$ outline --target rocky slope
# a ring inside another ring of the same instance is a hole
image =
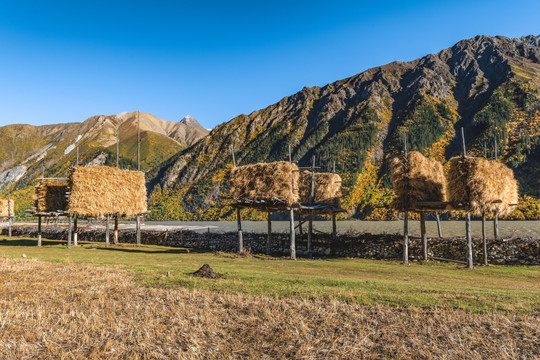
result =
[[[514,169],[520,181],[522,194],[540,197],[538,178],[540,151],[540,36],[528,36],[517,39],[479,36],[461,41],[452,47],[410,62],[394,62],[321,87],[306,88],[266,108],[247,115],[241,115],[217,127],[205,138],[169,159],[162,168],[152,171],[150,184],[153,194],[151,198],[153,217],[178,219],[221,218],[231,215],[230,208],[223,206],[223,197],[228,193],[224,179],[232,164],[231,147],[239,164],[286,159],[291,144],[293,159],[306,166],[314,154],[323,169],[330,169],[333,161],[343,178],[346,196],[342,204],[355,216],[368,219],[394,216],[386,207],[392,196],[388,175],[388,160],[400,151],[403,134],[407,133],[411,148],[444,162],[460,151],[458,129],[464,126],[469,154],[493,156],[493,146],[497,143],[500,157]]]
[[[16,191],[14,195],[22,200],[17,207],[20,214],[29,201],[27,195],[30,191],[36,178],[44,175],[48,177],[59,177],[66,176],[69,167],[77,163],[77,151],[79,158],[79,163],[99,165],[103,164],[116,165],[116,140],[118,132],[120,147],[120,164],[122,168],[135,168],[137,157],[137,124],[140,119],[141,141],[141,169],[149,171],[180,151],[192,145],[201,138],[207,135],[209,131],[205,129],[193,117],[187,117],[178,122],[167,121],[148,113],[129,112],[112,115],[100,115],[91,117],[81,123],[71,123],[41,126],[21,125],[11,125],[0,127],[0,192]]]

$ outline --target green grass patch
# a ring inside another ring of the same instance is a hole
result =
[[[27,258],[69,264],[75,263],[133,271],[141,285],[152,287],[202,289],[224,293],[240,293],[281,298],[306,298],[324,300],[336,300],[367,305],[380,304],[405,307],[444,308],[462,309],[479,313],[493,312],[514,313],[538,313],[540,309],[540,267],[536,266],[482,266],[470,271],[460,265],[436,262],[416,263],[406,266],[397,261],[354,259],[302,260],[294,261],[283,258],[262,256],[242,257],[227,253],[217,253],[160,246],[123,244],[106,249],[103,243],[81,243],[79,247],[67,249],[64,242],[44,239],[42,248],[37,248],[35,239],[25,238],[13,238],[0,242],[0,256],[18,258],[25,254]],[[216,271],[224,274],[224,278],[215,280],[198,278],[190,275],[206,262]]]

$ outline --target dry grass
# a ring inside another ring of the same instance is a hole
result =
[[[14,201],[13,199],[9,200],[9,205],[7,199],[0,199],[0,217],[4,217],[13,216],[14,214]]]
[[[341,194],[341,178],[338,174],[328,173],[315,173],[314,182],[314,203],[333,203],[339,201]],[[312,171],[304,171],[300,174],[299,185],[299,193],[300,201],[305,202],[311,202],[311,195],[312,175]]]
[[[90,167],[75,167],[70,176],[70,183],[71,193],[69,199],[68,211],[75,216],[83,218],[89,217],[96,218],[101,218],[107,215],[117,215],[121,217],[132,217],[146,212],[147,208],[146,187],[144,173],[139,171],[134,171],[122,170],[115,168],[103,166],[92,166]]]
[[[383,306],[359,306],[336,301],[328,302],[292,299],[279,300],[265,297],[220,294],[198,290],[147,288],[136,285],[131,273],[119,270],[69,265],[55,265],[40,261],[1,258],[0,266],[0,357],[4,359],[39,358],[122,359],[126,358],[179,359],[296,358],[308,359],[399,358],[484,359],[488,358],[531,359],[540,357],[540,315],[475,314],[459,310],[441,309],[398,308]]]
[[[35,187],[34,204],[37,212],[41,213],[45,212],[47,213],[67,210],[67,199],[66,194],[69,186],[68,181],[49,179],[47,180],[43,180]]]
[[[469,209],[474,214],[480,215],[484,212],[501,215],[506,215],[512,212],[515,207],[510,205],[518,203],[518,184],[514,177],[513,171],[499,161],[491,161],[481,158],[473,158],[469,157],[465,159],[462,156],[453,158],[449,161],[448,182],[448,191],[450,201],[460,202],[469,200],[470,204]],[[502,203],[492,203],[498,200],[502,200]]]
[[[238,200],[262,200],[271,201],[277,199],[283,200],[290,204],[298,202],[298,182],[299,174],[297,165],[284,161],[268,163],[260,163],[242,166],[231,169],[229,180],[231,197]]]
[[[405,164],[403,155],[393,158],[391,162],[391,177],[396,195],[394,202],[394,207],[401,209],[414,202],[429,201],[445,201],[446,183],[442,165],[438,161],[426,158],[419,152],[413,151],[408,153],[408,166],[409,170],[408,193],[408,198],[406,198],[405,183]]]

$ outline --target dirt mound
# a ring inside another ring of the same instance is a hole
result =
[[[191,273],[191,275],[204,278],[217,279],[222,277],[224,275],[214,271],[208,264],[204,264],[200,269],[193,273]]]

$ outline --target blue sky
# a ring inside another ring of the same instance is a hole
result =
[[[188,114],[197,118],[206,127],[211,128],[240,114],[263,108],[308,86],[320,86],[396,60],[405,61],[440,51],[462,39],[481,34],[514,37],[540,33],[540,1],[376,1],[228,1],[136,1],[108,0],[48,1],[0,0],[0,125],[15,123],[44,124],[80,121],[97,114],[111,114],[138,109],[168,120],[177,121]]]

